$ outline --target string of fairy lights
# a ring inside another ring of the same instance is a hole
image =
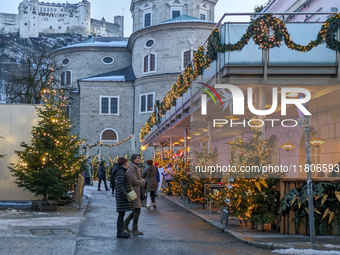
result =
[[[244,35],[234,44],[222,44],[219,30],[217,28],[213,30],[207,41],[207,47],[206,51],[201,45],[196,53],[193,60],[179,76],[176,82],[167,93],[163,99],[155,102],[154,110],[146,123],[142,128],[140,134],[140,140],[143,141],[146,135],[150,132],[153,127],[161,122],[161,117],[165,115],[166,111],[170,110],[172,106],[176,106],[177,98],[183,96],[191,85],[192,80],[196,79],[210,65],[212,61],[216,60],[218,53],[232,52],[242,50],[244,46],[248,44],[249,41],[252,37],[254,41],[261,49],[265,50],[276,47],[280,47],[284,42],[289,49],[301,52],[308,52],[325,42],[329,49],[340,52],[340,43],[337,39],[337,33],[340,27],[340,12],[327,19],[322,25],[316,39],[311,41],[306,45],[301,45],[294,42],[293,41],[284,22],[270,14],[263,15],[252,22],[247,29]]]
[[[130,135],[130,136],[120,142],[119,142],[115,144],[106,144],[101,142],[97,142],[91,145],[86,144],[85,146],[90,148],[92,147],[99,146],[114,147],[124,143],[129,140],[134,136],[132,135]]]

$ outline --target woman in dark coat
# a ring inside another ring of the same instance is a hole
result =
[[[106,191],[110,191],[109,190],[107,186],[106,178],[105,161],[101,161],[98,172],[98,176],[99,180],[98,185],[98,191],[102,191],[100,190],[101,182],[102,181],[104,181],[104,186],[105,184]]]
[[[152,203],[154,209],[158,208],[157,207],[155,203],[155,193],[158,187],[158,183],[156,179],[156,175],[158,171],[156,167],[154,165],[153,167],[153,162],[152,160],[148,160],[146,161],[147,167],[143,170],[142,174],[142,178],[144,178],[146,183],[146,188],[148,192],[148,194],[150,190],[150,194]],[[147,209],[151,208],[148,200]],[[149,201],[149,196],[148,199]]]
[[[132,211],[133,207],[132,202],[128,202],[127,195],[132,190],[129,178],[126,173],[128,165],[127,161],[124,157],[120,157],[118,161],[112,176],[115,180],[116,198],[116,209],[119,214],[117,221],[117,238],[127,238],[131,235],[125,232],[124,232],[123,228],[125,212],[128,211]]]

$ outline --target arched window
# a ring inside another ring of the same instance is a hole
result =
[[[144,55],[143,62],[143,73],[154,72],[156,71],[156,55],[154,54],[149,54],[145,56]]]
[[[71,85],[71,71],[65,71],[61,73],[61,86],[67,86]]]
[[[116,131],[113,129],[109,128],[104,130],[103,130],[101,134],[100,140],[103,142],[118,142],[118,135]]]
[[[197,51],[191,50],[186,50],[188,51],[184,51],[182,55],[182,69],[183,71],[190,62],[193,58],[196,52]]]

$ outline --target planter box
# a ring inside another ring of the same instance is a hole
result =
[[[49,200],[50,201],[36,200],[32,200],[32,204],[31,208],[32,210],[41,211],[56,211],[57,209],[57,201],[53,201]]]

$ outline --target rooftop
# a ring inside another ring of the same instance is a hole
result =
[[[81,79],[81,81],[125,81],[130,82],[128,81],[133,81],[136,79],[135,77],[131,66],[118,70],[109,72],[86,78]]]
[[[122,37],[92,37],[90,38],[75,44],[69,45],[68,46],[57,49],[57,50],[70,48],[81,47],[104,47],[123,48],[127,48],[128,38]]]
[[[158,24],[178,23],[181,22],[196,22],[211,23],[215,23],[213,22],[204,20],[194,17],[187,15],[183,14],[175,18],[164,21]]]

